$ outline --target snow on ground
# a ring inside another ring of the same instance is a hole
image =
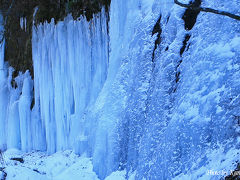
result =
[[[69,180],[67,179],[76,180],[99,180],[93,169],[92,163],[90,159],[83,156],[80,157],[71,151],[58,152],[48,157],[47,154],[40,152],[33,152],[25,154],[17,150],[12,149],[5,152],[3,156],[4,158],[4,163],[6,168],[4,172],[7,172],[7,180],[33,180],[31,179],[38,180]],[[11,160],[11,158],[23,158],[24,163],[15,160]]]
[[[100,180],[96,174],[93,170],[93,167],[91,159],[84,156],[77,156],[74,152],[70,150],[56,153],[49,156],[43,152],[38,152],[24,153],[15,149],[11,149],[6,151],[3,155],[4,161],[1,160],[1,166],[7,167],[4,169],[7,174],[7,180]],[[205,180],[209,179],[219,179],[229,174],[233,171],[237,164],[231,163],[240,153],[233,149],[226,153],[222,148],[209,153],[209,159],[211,159],[208,166],[199,168],[195,168],[201,163],[201,158],[196,163],[196,167],[192,167],[191,173],[187,174],[181,174],[175,178],[176,180],[201,179]],[[135,180],[135,176],[136,172],[131,173],[127,174],[126,170],[121,171],[116,171],[110,174],[105,180],[123,180],[127,179],[131,180]],[[13,158],[21,158],[25,161],[22,163],[16,160],[10,160]]]
[[[7,174],[7,180],[100,180],[96,174],[93,170],[92,162],[90,158],[85,157],[85,155],[81,156],[76,155],[73,151],[69,150],[61,152],[58,152],[54,154],[49,156],[43,152],[36,152],[24,153],[18,150],[14,149],[10,149],[3,153],[3,162],[1,159],[1,167],[4,166]],[[125,180],[126,175],[126,171],[115,171],[105,179],[108,180]],[[24,162],[22,163],[17,160],[12,160],[12,158],[22,158]],[[129,178],[130,180],[134,180],[134,172]]]
[[[5,166],[5,171],[7,174],[7,180],[100,180],[96,174],[93,170],[93,167],[91,159],[86,157],[85,155],[81,156],[76,155],[73,151],[69,150],[61,152],[58,152],[50,156],[43,152],[36,152],[24,153],[18,150],[14,149],[10,149],[3,153],[3,157],[4,161],[1,160],[1,166]],[[220,149],[214,151],[209,153],[211,161],[209,161],[209,165],[205,167],[197,168],[199,163],[201,163],[201,158],[196,163],[196,167],[192,167],[191,173],[187,174],[181,174],[175,178],[176,180],[201,179],[205,180],[209,179],[219,179],[229,174],[233,171],[237,164],[231,163],[240,153],[233,149],[227,152],[220,148]],[[126,180],[124,179],[134,180],[136,172],[131,173],[127,174],[126,170],[121,171],[116,171],[110,174],[105,180]],[[12,160],[12,158],[16,158],[23,159],[23,163],[17,160]]]

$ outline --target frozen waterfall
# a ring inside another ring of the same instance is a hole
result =
[[[34,71],[34,79],[30,78],[30,72],[21,73],[13,81],[12,76],[13,69],[4,61],[4,40],[0,46],[0,149],[17,148],[27,152],[33,150],[46,151],[50,154],[60,150],[72,149],[79,154],[86,154],[92,158],[94,170],[101,180],[114,171],[126,170],[128,179],[128,174],[135,172],[135,179],[154,179],[158,180],[171,179],[212,179],[205,173],[214,167],[216,171],[234,169],[239,161],[239,149],[240,89],[240,29],[239,22],[228,17],[201,12],[194,17],[187,17],[186,9],[178,6],[171,0],[160,1],[156,0],[112,0],[109,14],[103,9],[88,22],[84,16],[74,21],[70,15],[58,23],[44,23],[33,27],[32,42],[32,48]],[[240,14],[240,1],[234,0],[229,7],[229,0],[201,1],[204,7],[218,7],[231,10],[232,13]]]
[[[81,17],[78,21],[74,21],[71,16],[67,17],[63,22],[59,22],[55,27],[53,20],[50,24],[46,23],[40,25],[33,29],[33,55],[34,67],[35,109],[40,111],[40,120],[45,130],[46,136],[46,144],[48,152],[52,153],[56,151],[63,150],[69,148],[78,148],[80,140],[84,140],[83,135],[84,114],[90,105],[94,103],[98,95],[102,88],[107,76],[109,42],[107,24],[107,19],[104,9],[100,14],[96,15],[89,23],[85,18]]]

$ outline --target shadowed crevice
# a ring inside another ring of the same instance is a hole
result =
[[[152,62],[154,62],[155,54],[155,52],[158,46],[161,42],[161,32],[162,34],[161,21],[162,16],[161,14],[155,25],[152,31],[152,36],[155,34],[157,34],[157,39],[155,40],[155,44],[154,49],[152,55]]]
[[[183,15],[182,18],[184,21],[185,25],[185,29],[187,30],[191,30],[194,26],[196,22],[198,14],[200,13],[200,10],[186,9],[186,10]],[[200,7],[201,3],[201,0],[196,0],[192,2],[190,2],[190,5],[193,7]]]
[[[187,44],[191,36],[192,35],[186,34],[184,39],[183,44],[180,50],[180,55],[181,57],[184,52],[187,46]],[[188,46],[187,50],[189,48]]]

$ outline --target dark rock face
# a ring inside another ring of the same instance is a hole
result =
[[[110,5],[110,0],[38,0],[34,1],[30,0],[0,0],[0,10],[4,17],[5,21],[5,25],[4,37],[6,41],[5,48],[5,60],[9,62],[9,65],[13,67],[15,71],[13,75],[13,78],[17,76],[19,71],[26,72],[24,71],[29,70],[33,78],[32,50],[32,43],[31,45],[32,37],[33,15],[35,7],[39,7],[35,17],[35,25],[46,21],[50,22],[53,17],[56,24],[59,20],[63,20],[66,15],[70,13],[75,19],[81,15],[86,16],[87,20],[92,20],[93,15],[101,11],[104,6],[107,13]],[[26,18],[26,28],[21,29],[20,24],[20,18]]]
[[[15,0],[9,1],[5,0],[1,0],[0,4],[0,8],[3,14],[5,21],[4,27],[5,29],[4,33],[4,37],[6,41],[5,48],[5,60],[9,62],[9,65],[13,67],[16,70],[13,74],[14,77],[17,76],[19,71],[26,71],[28,68],[33,75],[32,58],[31,40],[32,18],[32,14],[34,9],[35,3],[31,3],[30,0],[21,1],[19,0]],[[27,23],[25,28],[21,30],[20,23],[20,18],[26,18]]]
[[[185,24],[185,29],[187,30],[191,30],[195,24],[196,22],[197,17],[200,12],[201,11],[197,11],[192,9],[186,9],[185,13],[183,14],[182,19],[184,20]],[[202,0],[196,0],[190,3],[190,4],[194,6],[192,7],[200,7],[200,6],[202,2]]]

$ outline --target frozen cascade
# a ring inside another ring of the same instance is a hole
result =
[[[6,72],[4,66],[4,40],[0,45],[0,106],[2,113],[1,111],[0,124],[0,145],[1,149],[5,148],[7,147],[4,147],[6,143],[6,133],[5,131],[6,123],[5,124],[7,108],[6,104],[8,103],[8,93],[6,83]],[[0,15],[0,37],[1,35],[0,39],[2,39],[3,25],[2,26],[3,20],[3,18],[1,14]]]
[[[100,14],[96,15],[89,23],[83,16],[77,21],[73,20],[71,16],[66,17],[64,21],[55,25],[54,20],[50,24],[45,23],[33,28],[33,56],[34,66],[35,108],[40,110],[40,118],[45,129],[47,151],[51,153],[69,148],[74,148],[78,151],[83,151],[83,145],[85,140],[82,128],[85,120],[84,114],[89,106],[94,103],[105,81],[107,75],[108,59],[108,40],[107,17],[104,9]]]
[[[126,170],[128,176],[134,172],[136,179],[203,179],[218,178],[222,176],[210,177],[206,172],[211,169],[217,170],[234,170],[239,159],[239,133],[240,105],[239,101],[240,85],[240,50],[239,22],[227,17],[206,13],[200,13],[197,17],[192,29],[187,29],[182,17],[186,10],[180,7],[170,0],[159,1],[155,0],[111,0],[109,23],[104,9],[89,22],[83,16],[74,21],[70,15],[63,21],[56,24],[54,22],[41,24],[33,28],[33,42],[34,82],[30,77],[29,72],[19,74],[15,81],[16,87],[12,87],[12,68],[5,63],[3,51],[4,43],[0,46],[0,115],[0,145],[2,149],[11,148],[18,148],[25,151],[36,150],[46,150],[50,153],[67,149],[73,149],[80,154],[85,153],[92,158],[94,170],[101,180],[114,171],[121,170]],[[206,0],[201,3],[204,7],[222,8],[240,15],[240,2],[235,0],[230,3],[226,0]],[[34,107],[30,108],[34,101]]]

